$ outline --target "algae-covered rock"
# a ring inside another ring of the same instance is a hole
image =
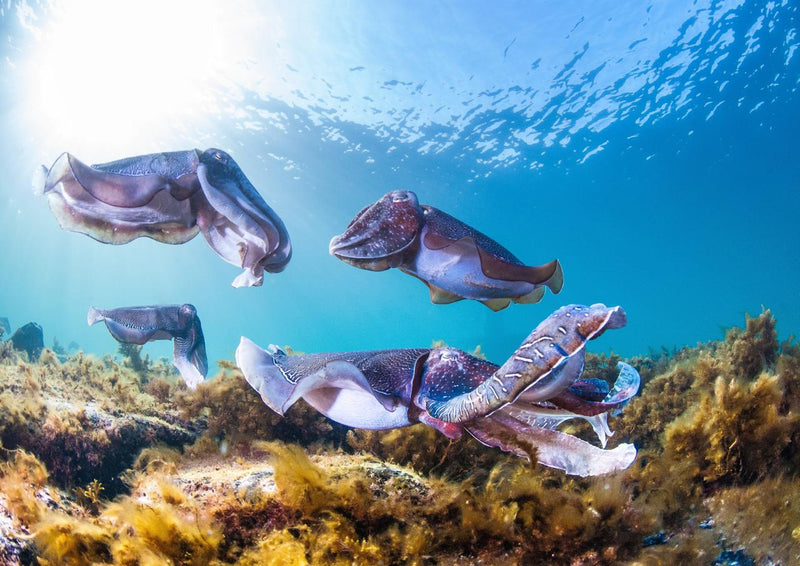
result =
[[[161,444],[178,448],[191,443],[199,436],[184,424],[166,421],[157,417],[135,414],[113,413],[101,410],[91,404],[77,405],[70,403],[51,401],[48,405],[49,411],[40,432],[20,442],[19,446],[38,455],[58,485],[84,485],[94,480],[101,482],[109,497],[126,490],[121,474],[131,467],[140,451],[146,447]]]
[[[26,352],[29,360],[33,361],[37,360],[44,347],[43,331],[40,325],[34,322],[29,322],[22,327],[16,330],[11,336],[10,341],[16,350]]]

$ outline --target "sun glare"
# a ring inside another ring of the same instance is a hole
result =
[[[219,8],[228,4],[205,0],[140,0],[124,2],[97,0],[65,0],[52,3],[46,21],[38,30],[37,44],[29,62],[30,89],[29,110],[48,138],[106,149],[140,146],[218,110],[226,78],[226,71],[237,64],[237,55],[246,48],[248,22],[233,21],[231,16],[245,18],[245,12]]]

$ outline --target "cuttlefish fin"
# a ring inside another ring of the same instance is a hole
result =
[[[554,293],[559,293],[563,286],[563,271],[557,259],[539,266],[528,266],[522,264],[508,252],[509,258],[501,258],[480,246],[472,236],[465,236],[456,240],[433,232],[427,232],[424,237],[424,244],[431,249],[439,249],[452,248],[454,254],[465,256],[477,253],[483,274],[489,278],[506,281],[523,281],[537,285],[545,285]]]
[[[91,326],[98,322],[103,321],[112,337],[121,342],[138,345],[143,345],[149,341],[163,339],[172,339],[172,335],[159,328],[135,327],[115,319],[113,315],[113,311],[105,311],[91,306],[87,315],[87,323]]]
[[[298,366],[293,366],[287,371],[282,366],[287,355],[277,347],[271,345],[269,351],[263,350],[246,337],[242,337],[235,354],[236,362],[248,382],[259,394],[264,402],[278,414],[283,415],[297,400],[313,391],[323,389],[344,389],[364,392],[368,398],[374,398],[387,412],[393,412],[398,405],[396,400],[373,389],[362,372],[354,364],[341,360],[334,360],[329,362],[321,369],[314,371]]]
[[[430,291],[430,299],[433,304],[449,304],[465,299],[463,297],[434,285],[430,283],[426,282]]]
[[[492,310],[496,312],[502,310],[506,308],[510,305],[511,299],[505,298],[495,298],[493,299],[485,300],[480,302],[487,306]]]
[[[364,392],[376,399],[386,411],[393,412],[397,407],[397,402],[391,397],[378,392],[374,390],[362,372],[356,366],[349,362],[341,360],[334,360],[327,363],[323,369],[298,380],[295,389],[285,403],[286,409],[299,399],[314,390],[323,389],[346,389]]]
[[[510,281],[524,281],[538,285],[545,285],[555,294],[560,292],[563,286],[563,271],[559,261],[555,260],[539,266],[518,265],[496,257],[482,248],[477,247],[481,263],[481,269],[486,276],[495,279]]]
[[[544,286],[539,286],[529,293],[525,295],[513,299],[514,302],[520,304],[534,304],[539,302],[543,298],[545,291]]]
[[[169,244],[182,244],[193,238],[200,231],[196,225],[190,195],[194,189],[193,182],[194,176],[187,174],[176,180],[159,174],[131,176],[107,171],[101,166],[90,167],[67,153],[63,153],[46,173],[39,171],[36,181],[44,184],[36,191],[47,196],[50,208],[63,229],[85,234],[101,242],[111,244],[125,244],[136,238],[144,236]],[[192,155],[192,152],[181,152],[180,155]]]

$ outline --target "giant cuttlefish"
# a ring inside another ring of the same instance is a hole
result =
[[[518,303],[536,303],[543,297],[545,285],[554,293],[559,293],[563,284],[562,268],[557,260],[538,266],[526,266],[509,251],[494,240],[451,216],[431,206],[419,204],[416,193],[400,190],[388,193],[377,202],[362,209],[350,223],[344,233],[333,238],[329,247],[330,253],[342,261],[359,268],[374,271],[382,271],[395,267],[420,279],[429,287],[431,302],[444,304],[466,299],[478,300],[496,311],[507,307],[511,301]]]
[[[266,352],[244,336],[236,352],[236,362],[247,380],[271,409],[282,414],[300,398],[328,417],[347,426],[376,430],[396,428],[419,422],[429,425],[451,438],[459,438],[465,430],[484,444],[528,458],[535,448],[539,463],[579,476],[599,475],[627,468],[635,460],[636,450],[632,443],[605,450],[607,436],[612,435],[607,423],[608,414],[621,409],[638,390],[641,379],[635,369],[626,363],[619,363],[620,374],[612,388],[602,379],[582,379],[586,342],[599,336],[607,329],[621,328],[627,322],[623,309],[599,304],[590,306],[573,305],[562,307],[537,326],[502,367],[453,348],[404,349],[290,356],[273,345]],[[564,420],[578,417],[588,420],[598,437],[603,449],[556,429]]]
[[[287,231],[281,219],[266,203],[232,158],[219,148],[143,155],[97,165],[87,166],[69,153],[63,153],[49,170],[43,166],[39,189],[47,196],[50,207],[62,228],[85,234],[103,243],[124,244],[143,235],[171,245],[185,243],[201,232],[212,249],[224,260],[245,270],[233,282],[234,287],[262,285],[264,270],[273,273],[282,271],[291,258],[291,245]]]
[[[208,364],[202,327],[195,307],[191,304],[127,307],[107,310],[90,307],[86,320],[90,326],[100,321],[104,322],[111,335],[119,342],[140,345],[157,340],[173,340],[174,363],[189,389],[195,389],[208,373]]]

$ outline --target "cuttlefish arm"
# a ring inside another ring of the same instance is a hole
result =
[[[449,422],[460,423],[484,416],[514,401],[524,393],[528,401],[548,400],[560,394],[578,378],[583,368],[584,349],[586,342],[600,336],[606,329],[620,328],[626,324],[625,312],[619,307],[608,307],[598,304],[593,306],[571,305],[560,308],[539,324],[507,361],[475,388],[447,399],[427,399],[425,408],[433,417]]]
[[[410,424],[408,409],[415,376],[420,372],[428,350],[418,349],[333,353],[290,356],[273,345],[266,351],[243,336],[235,354],[236,362],[250,385],[255,389],[270,408],[281,415],[300,398],[331,419],[347,426],[377,430],[395,428]]]
[[[499,448],[526,458],[535,450],[537,461],[543,465],[562,470],[571,475],[586,476],[602,475],[625,469],[630,466],[636,456],[636,448],[631,444],[621,444],[612,449],[601,449],[575,437],[550,428],[535,426],[500,411],[490,418],[479,419],[465,426],[470,434],[485,445]]]
[[[634,461],[637,451],[632,444],[622,443],[612,449],[605,449],[607,438],[613,434],[609,427],[607,419],[609,413],[620,410],[638,390],[640,379],[635,369],[627,364],[619,362],[620,374],[612,391],[601,401],[594,401],[581,397],[584,386],[591,390],[586,396],[593,397],[598,384],[583,380],[579,387],[567,389],[571,398],[581,400],[568,405],[563,402],[564,392],[548,401],[531,401],[524,393],[515,401],[482,418],[478,418],[463,425],[470,434],[484,444],[524,457],[529,458],[535,446],[536,459],[540,464],[562,470],[569,474],[583,476],[601,475],[625,469]],[[591,425],[599,440],[601,448],[557,429],[563,422],[575,418],[584,419]],[[572,373],[577,366],[574,361],[578,357],[568,360],[564,371]]]
[[[291,259],[291,245],[288,233],[282,220],[266,203],[235,162],[227,153],[217,149],[210,149],[200,154],[197,175],[202,192],[208,205],[198,209],[197,216],[201,231],[210,247],[227,262],[245,269],[233,282],[234,287],[262,285],[264,271],[275,273],[282,271]]]
[[[90,307],[87,317],[88,324],[93,325],[100,321],[104,322],[111,335],[119,342],[140,345],[157,340],[173,340],[174,364],[189,388],[193,389],[206,377],[208,370],[208,364],[202,327],[195,307],[191,304],[117,308],[108,310]]]
[[[202,152],[195,150],[144,155],[89,167],[68,153],[63,153],[49,170],[44,167],[38,183],[60,225],[67,230],[83,233],[103,243],[124,244],[143,235],[164,243],[182,244],[201,231],[210,247],[222,258],[244,270],[233,282],[234,287],[262,285],[264,271],[277,272],[283,270],[291,257],[291,244],[284,223],[262,198],[233,159],[225,152],[213,148]]]
[[[530,401],[524,392],[515,402],[505,406],[498,411],[534,425],[554,428],[548,425],[556,425],[570,419],[579,418],[586,420],[592,427],[602,447],[606,447],[607,437],[614,435],[608,426],[608,416],[618,414],[639,390],[640,378],[638,373],[632,366],[620,361],[618,365],[620,372],[612,391],[608,393],[608,386],[604,380],[576,380],[581,388],[589,381],[594,382],[589,386],[595,388],[601,381],[607,393],[600,401],[594,401],[596,391],[589,393],[573,385],[555,397],[545,401]]]

